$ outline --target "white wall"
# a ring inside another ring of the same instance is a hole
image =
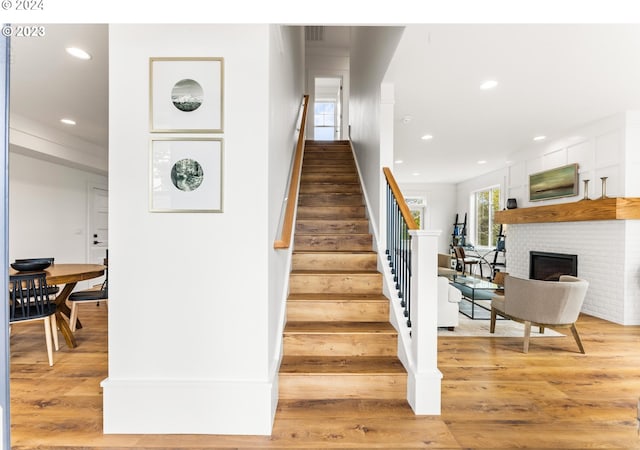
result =
[[[90,184],[107,185],[107,177],[40,159],[10,152],[9,164],[9,262],[19,258],[44,257],[54,257],[58,263],[81,263],[87,261],[88,233],[88,188]]]
[[[350,114],[351,135],[358,163],[363,179],[364,188],[374,217],[370,218],[375,229],[381,230],[380,225],[385,207],[380,200],[384,198],[382,165],[392,158],[392,149],[387,149],[384,156],[382,155],[380,139],[381,84],[386,70],[404,29],[400,27],[352,27],[350,70],[351,77]]]
[[[269,25],[110,25],[110,260],[109,357],[109,377],[104,383],[104,429],[106,433],[151,433],[270,434],[273,418],[272,381],[269,377],[269,260],[273,243],[273,218],[270,214],[269,146],[280,139],[270,140],[269,124],[270,60],[269,46],[273,36]],[[224,213],[149,213],[149,146],[152,135],[149,131],[149,60],[153,56],[212,56],[224,58],[224,198]],[[281,126],[290,128],[288,117]]]
[[[297,141],[296,124],[303,95],[304,75],[304,36],[302,27],[271,26],[269,30],[270,37],[269,58],[269,179],[268,187],[269,197],[268,239],[272,243],[279,236],[284,199],[287,194],[289,174]],[[277,379],[281,354],[281,346],[289,278],[291,250],[274,250],[272,244],[269,255],[269,299],[268,322],[269,378],[273,380],[272,403],[274,407],[277,403]]]
[[[426,205],[423,230],[440,230],[442,231],[438,238],[438,252],[445,253],[449,253],[450,249],[451,237],[456,211],[456,184],[430,183],[399,183],[399,186],[405,197],[420,197],[425,199]]]

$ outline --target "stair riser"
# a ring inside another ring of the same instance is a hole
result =
[[[298,206],[297,219],[326,219],[330,220],[335,219],[337,220],[342,219],[362,219],[366,218],[364,206],[351,206],[329,207]]]
[[[300,187],[300,194],[334,193],[356,193],[361,194],[362,192],[359,185],[355,183],[346,184],[326,183],[302,183]]]
[[[348,233],[359,234],[367,234],[369,231],[368,220],[362,220],[341,221],[337,220],[333,221],[325,220],[298,220],[296,224],[296,233],[305,234],[344,234]]]
[[[373,302],[357,301],[345,301],[301,300],[295,301],[289,300],[287,304],[287,321],[338,321],[343,322],[347,321],[354,322],[384,322],[389,320],[389,303],[380,301]]]
[[[332,165],[319,166],[315,165],[303,165],[302,174],[325,173],[346,174],[350,174],[354,175],[358,173],[357,172],[354,166]]]
[[[290,335],[285,332],[283,343],[285,355],[294,356],[391,356],[397,355],[397,335],[382,333],[354,334],[332,333],[322,334],[318,333],[310,334],[298,334]]]
[[[407,374],[389,375],[361,375],[351,374],[347,375],[337,374],[306,374],[302,375],[296,374],[279,374],[279,399],[307,399],[311,400],[334,399],[372,399],[399,400],[406,399],[407,387]]]
[[[347,164],[355,167],[355,162],[351,154],[346,152],[323,152],[325,153],[316,152],[314,153],[306,153],[303,160],[303,165],[334,165]]]
[[[352,157],[348,155],[333,152],[325,155],[317,154],[309,155],[305,155],[303,162],[303,167],[306,166],[348,166],[355,170],[355,163]]]
[[[372,239],[371,235],[352,235],[348,234],[342,235],[308,235],[296,234],[293,248],[297,251],[368,251],[372,250]]]
[[[381,274],[351,274],[347,275],[339,274],[296,274],[292,273],[290,276],[290,293],[324,293],[347,294],[380,294],[382,287],[382,279]]]
[[[358,271],[367,270],[377,270],[377,255],[374,253],[358,254],[348,253],[312,253],[294,253],[292,259],[292,270],[341,270],[339,271],[352,270]]]
[[[307,206],[357,206],[364,205],[362,194],[356,193],[313,193],[311,194],[300,194],[298,198],[298,205]]]
[[[301,184],[314,183],[324,183],[357,184],[359,187],[359,179],[356,173],[343,174],[345,173],[335,173],[319,172],[317,173],[302,173],[301,180]]]

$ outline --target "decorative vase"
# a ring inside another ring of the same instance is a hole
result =
[[[515,198],[508,198],[507,201],[506,208],[509,209],[516,209],[517,207],[517,202]]]
[[[584,187],[584,195],[583,200],[590,200],[588,194],[588,185],[590,180],[589,179],[585,179],[584,181],[583,179]]]
[[[602,192],[601,199],[603,199],[608,198],[606,194],[606,181],[608,177],[602,177],[600,178],[602,181]]]

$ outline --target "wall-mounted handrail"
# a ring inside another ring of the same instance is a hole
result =
[[[387,225],[386,254],[401,305],[404,309],[404,315],[407,319],[407,326],[411,328],[411,292],[412,270],[412,238],[409,231],[419,229],[411,213],[390,169],[386,167],[383,170],[387,183],[386,203],[387,207]]]
[[[298,197],[302,161],[304,153],[305,141],[305,135],[307,111],[309,102],[309,95],[304,95],[303,102],[302,113],[299,126],[299,133],[290,181],[285,212],[280,238],[274,242],[274,249],[286,249],[290,247],[293,230],[295,210]]]

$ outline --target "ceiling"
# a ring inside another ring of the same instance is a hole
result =
[[[393,82],[395,93],[394,158],[404,162],[394,166],[396,179],[405,182],[459,182],[505,166],[510,154],[533,145],[545,145],[578,126],[627,110],[640,110],[640,25],[473,25],[417,25],[407,27],[386,76],[386,81]],[[480,90],[481,83],[489,79],[497,80],[498,84],[493,90]],[[548,138],[534,143],[533,137],[542,135]],[[426,133],[434,137],[427,141],[420,139]]]
[[[407,27],[385,79],[395,84],[395,158],[405,161],[393,167],[396,177],[403,182],[459,182],[504,166],[510,154],[531,145],[533,136],[547,135],[546,142],[577,126],[623,111],[640,108],[640,25],[412,25]],[[47,25],[46,39],[12,39],[11,112],[108,149],[108,26],[74,24],[70,25]],[[326,27],[327,46],[349,45],[346,27]],[[67,56],[64,50],[69,45],[82,47],[94,56],[88,62]],[[480,84],[489,77],[498,81],[497,88],[487,91],[479,90]],[[59,123],[63,116],[74,118],[78,125],[71,127]],[[429,142],[421,139],[425,133],[434,136]]]
[[[108,150],[108,25],[80,24],[65,25],[57,24],[47,24],[45,38],[12,38],[11,45],[10,107],[11,114],[18,114],[57,132],[63,132]],[[92,55],[92,59],[87,61],[74,58],[66,53],[65,49],[70,46],[82,48]],[[78,123],[74,126],[65,125],[59,122],[63,118],[71,118]]]

